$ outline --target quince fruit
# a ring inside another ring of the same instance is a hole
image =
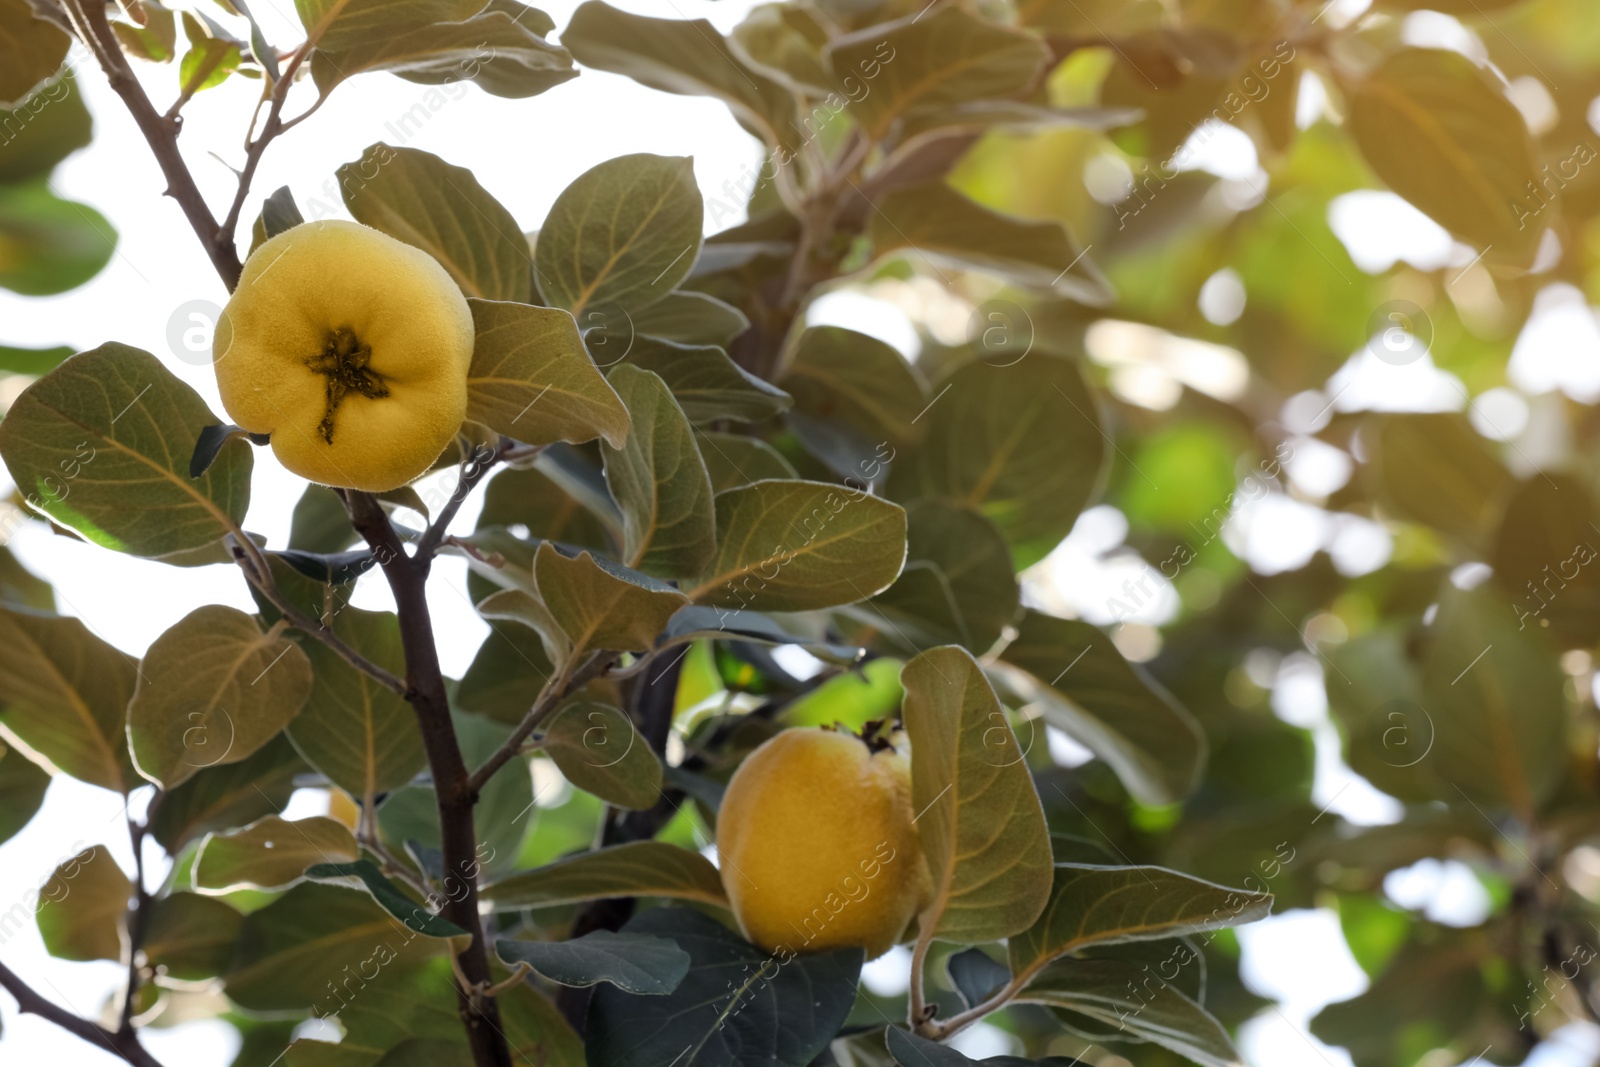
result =
[[[460,430],[467,409],[467,375],[475,339],[471,312],[458,286],[434,258],[377,230],[352,222],[325,220],[300,224],[264,242],[250,257],[214,333],[213,358],[223,405],[232,419],[247,432],[267,434],[276,457],[291,472],[321,484],[377,492],[398,488],[426,472]]]
[[[744,759],[728,785],[717,819],[717,839],[723,884],[746,939],[767,951],[788,955],[845,947],[862,947],[871,960],[898,942],[929,894],[930,882],[912,821],[910,761],[888,742],[824,728],[790,728],[765,742]]]

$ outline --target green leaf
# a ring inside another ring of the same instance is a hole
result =
[[[195,857],[193,880],[197,889],[213,892],[227,892],[244,888],[271,890],[285,888],[300,880],[307,869],[314,864],[352,862],[360,858],[360,849],[347,826],[329,817],[317,816],[291,821],[272,814],[239,829],[207,835]]]
[[[42,178],[25,183],[0,185],[0,287],[28,296],[52,295],[73,289],[90,280],[108,263],[116,247],[117,231],[105,217],[89,206],[55,197],[46,179]]]
[[[315,678],[310,697],[300,715],[292,721],[286,731],[308,762],[355,798],[371,797],[403,786],[427,764],[412,708],[402,697],[354,668],[320,642],[307,638],[302,645],[311,659]],[[402,677],[405,672],[404,654],[396,615],[386,612],[369,612],[346,605],[335,617],[333,632],[368,659]]]
[[[1445,227],[1483,250],[1496,247],[1514,256],[1527,254],[1542,231],[1543,223],[1527,224],[1544,206],[1530,191],[1539,179],[1539,165],[1526,122],[1489,72],[1457,52],[1431,49],[1399,49],[1361,83],[1350,102],[1350,132],[1366,160],[1388,186]]]
[[[798,93],[824,97],[833,87],[833,78],[821,60],[821,48],[827,43],[829,35],[827,27],[817,14],[803,7],[781,3],[765,3],[754,7],[732,32],[732,46],[748,64]]]
[[[306,878],[345,884],[352,880],[358,881],[381,907],[411,930],[429,937],[444,939],[467,935],[467,931],[446,920],[404,894],[371,860],[363,859],[344,863],[319,863],[305,870]]]
[[[683,595],[670,586],[586,552],[570,559],[548,542],[541,544],[535,559],[535,575],[541,597],[572,643],[574,657],[592,649],[638,651],[652,648],[671,616],[687,602]]]
[[[675,1067],[751,1067],[753,1049],[766,1067],[806,1067],[831,1042],[853,1006],[863,953],[859,948],[799,956],[781,962],[703,914],[680,908],[659,908],[636,916],[623,927],[624,934],[670,937],[690,956],[689,971],[673,993],[639,998],[607,985],[597,990],[591,1003],[587,1051],[589,1067],[657,1067],[681,1056]]]
[[[661,897],[690,900],[725,908],[729,905],[717,869],[698,853],[659,841],[639,841],[580,853],[537,869],[517,873],[484,886],[482,896],[499,908],[537,908],[619,897]]]
[[[27,569],[8,548],[0,545],[0,601],[46,613],[55,613],[56,599],[53,586]]]
[[[1057,958],[1090,946],[1169,938],[1253,922],[1270,914],[1273,897],[1232,889],[1159,867],[1122,867],[1056,864],[1047,905],[1030,929],[1011,937],[1008,946],[1011,972],[1022,983]]]
[[[1374,419],[1371,456],[1368,467],[1373,492],[1388,510],[1402,518],[1422,523],[1455,538],[1468,547],[1486,550],[1504,496],[1515,481],[1463,415],[1451,413],[1406,414],[1383,415]]]
[[[520,589],[502,589],[479,602],[477,606],[480,614],[486,619],[518,622],[537,633],[543,644],[543,656],[541,662],[565,664],[572,655],[572,642],[566,631],[541,599],[531,591]]]
[[[92,121],[70,67],[39,86],[13,109],[0,108],[0,131],[5,131],[6,139],[0,142],[0,183],[12,184],[47,175],[61,160],[89,144],[92,133]]]
[[[796,480],[799,476],[792,465],[773,447],[760,439],[732,433],[698,430],[698,440],[714,493],[769,479]]]
[[[630,434],[629,412],[589,356],[571,314],[561,310],[516,303],[470,299],[477,339],[468,378],[468,418],[525,443],[539,445],[560,441],[580,443],[602,437],[614,447],[623,447]]]
[[[832,41],[823,54],[838,89],[852,99],[851,112],[871,140],[883,140],[897,119],[915,108],[934,109],[976,99],[1012,96],[1027,92],[1039,80],[1049,54],[1041,39],[978,17],[953,4],[888,23],[869,27]]]
[[[1197,786],[1206,756],[1205,736],[1190,714],[1156,682],[1126,660],[1108,636],[1097,627],[1079,620],[1063,620],[1028,610],[1018,627],[1018,635],[1001,654],[1002,663],[1027,673],[1004,675],[1025,702],[1038,701],[1047,721],[1091,749],[1115,770],[1129,791],[1147,805],[1175,804]]]
[[[0,105],[10,106],[23,100],[42,82],[54,74],[65,58],[72,39],[56,25],[34,17],[33,10],[27,0],[0,0]]]
[[[133,885],[104,846],[93,846],[59,865],[40,890],[37,921],[46,950],[55,958],[77,961],[109,960],[119,963],[123,957],[124,921]]]
[[[158,557],[210,545],[241,523],[248,504],[252,448],[242,440],[229,442],[204,476],[191,480],[185,466],[203,427],[219,423],[193,389],[175,377],[148,353],[113,343],[73,357],[23,392],[0,423],[0,455],[30,505],[97,544],[137,555]]]
[[[631,994],[662,995],[673,992],[690,969],[691,957],[669,938],[598,930],[564,942],[537,942],[501,939],[495,943],[500,958],[509,964],[526,963],[544,978],[565,986],[586,987],[605,982]]]
[[[1599,554],[1593,546],[1600,541],[1595,522],[1600,513],[1584,482],[1569,475],[1554,473],[1532,477],[1518,486],[1508,500],[1488,558],[1498,585],[1513,599],[1513,608],[1521,627],[1539,627],[1561,648],[1588,648],[1600,641],[1600,567],[1587,566]]]
[[[748,318],[737,308],[705,293],[681,290],[668,293],[659,300],[634,314],[632,320],[635,334],[690,345],[710,345],[725,346],[751,326]]]
[[[181,16],[189,46],[180,63],[179,72],[182,94],[189,95],[220,85],[239,67],[242,57],[240,42],[226,38],[213,36],[207,26],[185,10]]]
[[[514,724],[520,722],[532,705],[535,696],[554,670],[545,652],[541,639],[521,625],[491,624],[489,635],[484,639],[462,679],[456,693],[456,704],[462,709],[502,723]]]
[[[922,653],[907,664],[901,676],[906,692],[903,715],[912,750],[912,795],[918,833],[933,882],[931,898],[917,918],[922,937],[971,944],[1011,937],[1033,925],[1050,898],[1051,844],[1044,817],[1024,756],[995,696],[976,661],[964,650],[947,646]]]
[[[720,493],[716,498],[717,552],[705,577],[689,595],[696,603],[764,611],[803,611],[851,603],[871,597],[894,582],[905,559],[906,517],[901,507],[844,486],[808,481],[764,481]]]
[[[145,19],[144,25],[119,22],[112,22],[112,29],[125,52],[134,57],[151,62],[169,62],[176,56],[176,19],[173,11],[154,0],[143,0],[140,9]]]
[[[56,368],[67,358],[74,354],[74,350],[66,346],[38,349],[0,346],[0,371],[31,376],[41,376]]]
[[[25,827],[40,808],[52,776],[18,750],[0,745],[0,844],[4,843]]]
[[[659,760],[626,713],[613,706],[591,701],[578,701],[565,706],[548,722],[541,745],[570,783],[618,807],[636,810],[650,809],[662,795],[662,768]]]
[[[226,994],[240,1005],[254,1011],[292,1011],[323,1004],[324,1012],[338,1011],[337,1002],[327,1007],[330,986],[344,981],[350,972],[362,973],[428,957],[439,950],[439,942],[406,927],[374,903],[366,894],[326,885],[302,883],[244,919],[232,966],[225,976]]]
[[[441,86],[469,80],[491,94],[512,99],[535,96],[577,76],[568,51],[545,41],[541,29],[527,25],[511,10],[496,10],[492,5],[471,16],[462,15],[460,21],[441,21],[392,35],[370,38],[333,53],[319,48],[312,56],[311,70],[318,88],[325,95],[347,77],[366,71],[388,71],[410,82]],[[398,125],[403,131],[410,122],[425,122],[450,102],[443,96],[425,98],[402,115]]]
[[[690,158],[636,154],[613,158],[585,172],[563,191],[552,207],[537,239],[536,256],[540,290],[548,303],[580,316],[585,308],[618,308],[630,315],[660,300],[686,277],[699,252],[703,214],[702,201]],[[564,38],[569,41],[582,12],[581,8]]]
[[[292,513],[288,546],[292,550],[329,554],[341,552],[361,540],[354,530],[342,501],[331,488],[308,483]]]
[[[356,220],[425,251],[439,261],[467,296],[506,301],[527,301],[533,292],[530,261],[524,236],[512,215],[479,184],[471,172],[418,149],[392,147],[380,142],[369,147],[356,162],[345,164],[336,171],[345,204]]]
[[[177,854],[189,841],[210,831],[237,827],[283,809],[294,789],[294,777],[309,770],[288,738],[281,735],[241,763],[205,769],[164,797],[151,816],[151,835],[171,854]]]
[[[243,919],[239,911],[221,900],[189,892],[175,892],[151,902],[142,948],[149,963],[163,971],[167,977],[183,981],[199,981],[219,976],[228,969]]]
[[[970,363],[958,368],[934,389],[936,398],[922,421],[927,424],[923,444],[893,468],[889,494],[897,499],[940,498],[972,506],[996,524],[1012,547],[1018,569],[1039,561],[1065,537],[1100,483],[1107,448],[1096,404],[1075,362],[1040,353],[1007,367]]]
[[[1143,1040],[1162,1046],[1204,1067],[1235,1067],[1243,1061],[1222,1024],[1206,1010],[1173,985],[1158,981],[1152,987],[1147,980],[1147,968],[1119,960],[1072,960],[1044,971],[1016,998],[1018,1002],[1041,1004],[1085,1017],[1116,1031],[1121,1038]]]
[[[936,273],[941,266],[995,273],[1026,288],[1057,294],[1095,307],[1109,303],[1113,295],[1100,272],[1059,222],[1027,220],[991,211],[941,182],[895,190],[883,196],[869,218],[868,235],[878,256],[906,250],[931,263]]]
[[[127,710],[129,742],[138,771],[168,791],[203,768],[243,760],[264,746],[298,714],[312,689],[311,661],[289,638],[273,631],[263,633],[255,618],[223,605],[209,605],[196,609],[154,641],[146,654],[137,686]]]
[[[0,606],[0,723],[33,751],[70,776],[124,794],[140,783],[128,755],[124,723],[125,712],[135,687],[137,667],[135,660],[95,636],[80,620]]]
[[[743,127],[771,146],[792,144],[796,136],[791,124],[796,112],[794,99],[784,87],[737,59],[720,33],[707,19],[653,18],[626,13],[598,0],[590,0],[578,6],[562,35],[562,42],[582,65],[627,76],[644,85],[670,93],[715,97],[725,102]]]
[[[883,1032],[883,1038],[876,1047],[886,1045],[893,1057],[885,1064],[898,1064],[902,1067],[1080,1067],[1082,1060],[1052,1056],[1036,1060],[1008,1056],[989,1057],[980,1061],[974,1060],[953,1048],[922,1038],[890,1025]]]
[[[972,947],[950,955],[945,962],[946,974],[966,1007],[971,1008],[982,1003],[1010,981],[1010,973],[1005,964],[995,960],[980,948]]]
[[[811,327],[800,334],[788,359],[781,383],[793,396],[798,410],[817,419],[841,421],[871,441],[883,436],[899,447],[919,437],[918,417],[928,405],[928,389],[921,376],[895,348],[880,340],[840,326]]]
[[[658,375],[626,364],[613,368],[609,380],[627,409],[634,426],[624,447],[603,446],[606,483],[622,512],[625,544],[623,557],[630,567],[666,577],[691,577],[706,568],[716,548],[716,525],[710,481],[686,415]]]
[[[688,419],[697,425],[727,420],[741,422],[760,422],[780,414],[793,404],[789,394],[737,366],[721,347],[683,345],[648,337],[636,337],[627,358],[631,365],[656,374],[664,381]]]
[[[488,482],[477,524],[479,530],[494,526],[508,527],[517,524],[527,526],[529,537],[535,540],[551,540],[577,546],[612,551],[606,523],[539,469],[503,469]]]
[[[1326,652],[1332,668],[1326,687],[1329,707],[1345,731],[1345,758],[1352,769],[1378,788],[1403,801],[1417,803],[1459,800],[1459,793],[1437,778],[1435,765],[1427,759],[1435,745],[1437,730],[1430,713],[1424,709],[1419,672],[1406,650],[1406,634],[1391,627],[1362,634]]]
[[[1422,664],[1424,703],[1436,732],[1432,768],[1459,796],[1511,810],[1527,819],[1559,787],[1567,772],[1565,680],[1557,652],[1533,628],[1520,628],[1502,595],[1485,586],[1471,591],[1449,588],[1441,597]]]

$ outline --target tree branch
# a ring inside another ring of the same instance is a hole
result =
[[[132,1020],[135,1012],[135,1002],[141,983],[141,970],[138,961],[148,923],[151,900],[146,888],[145,866],[142,853],[142,847],[147,828],[146,824],[136,821],[129,813],[127,823],[135,864],[134,894],[128,917],[127,925],[129,944],[128,971],[117,1033],[121,1035],[132,1035],[134,1031]]]
[[[17,1002],[19,1013],[37,1015],[89,1043],[101,1045],[134,1067],[162,1067],[161,1063],[148,1053],[139,1042],[135,1032],[113,1032],[58,1006],[37,993],[4,964],[0,964],[0,988],[4,988]]]
[[[415,559],[430,560],[442,542],[450,525],[468,495],[517,444],[511,438],[502,437],[493,449],[476,448],[461,464],[457,485],[450,497],[417,542]]]
[[[616,658],[615,652],[596,651],[574,671],[556,675],[544,688],[528,713],[509,737],[471,776],[469,784],[474,793],[481,791],[493,775],[519,752],[527,739],[569,694],[589,681],[602,675]]]
[[[68,12],[79,35],[103,69],[113,90],[120,96],[149,145],[169,185],[165,193],[176,200],[205,249],[213,265],[230,291],[236,286],[243,268],[230,231],[219,226],[183,159],[177,143],[179,123],[167,119],[156,110],[120,48],[106,16],[104,4],[93,0],[65,0]]]
[[[410,557],[376,499],[369,493],[347,490],[342,494],[353,525],[376,554],[395,598],[407,668],[406,698],[413,706],[434,783],[440,823],[443,867],[441,915],[470,933],[471,941],[455,960],[465,985],[458,983],[458,1008],[477,1067],[512,1067],[496,1000],[487,993],[493,984],[483,924],[479,914],[477,842],[473,809],[478,796],[460,750],[439,663],[425,591],[430,561],[424,556]]]

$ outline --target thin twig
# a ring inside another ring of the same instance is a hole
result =
[[[503,436],[495,447],[487,450],[475,448],[470,456],[462,461],[456,487],[433,521],[417,541],[415,557],[421,560],[431,559],[444,539],[450,525],[465,500],[471,492],[489,473],[500,460],[516,446],[516,442]]]
[[[162,1067],[161,1063],[144,1049],[133,1032],[121,1033],[112,1031],[62,1008],[41,996],[16,974],[4,965],[0,963],[0,987],[6,990],[16,1001],[20,1013],[36,1015],[90,1043],[102,1046],[134,1067]]]
[[[127,927],[129,944],[128,967],[124,996],[119,1019],[118,1034],[131,1035],[134,1030],[132,1021],[135,1010],[135,1001],[141,985],[141,973],[139,958],[148,924],[151,899],[146,888],[146,874],[142,848],[147,826],[133,818],[130,812],[127,818],[127,825],[134,857],[135,869],[134,892],[128,915]]]
[[[505,741],[469,778],[469,787],[475,792],[481,791],[496,772],[518,754],[526,740],[569,694],[588,682],[603,675],[616,658],[616,653],[602,650],[592,653],[584,663],[571,672],[556,675],[544,688],[528,713]]]

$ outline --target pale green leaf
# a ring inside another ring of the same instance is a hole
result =
[[[52,776],[18,750],[0,744],[0,845],[25,827],[40,808]]]
[[[651,648],[673,614],[688,601],[672,586],[583,551],[575,558],[566,557],[549,542],[541,543],[535,559],[535,578],[541,598],[570,640],[576,657],[589,650],[638,651]]]
[[[28,0],[0,0],[0,106],[10,106],[22,101],[41,83],[53,75],[66,57],[72,39],[59,26],[35,17]]]
[[[704,344],[725,346],[751,326],[749,321],[739,309],[707,294],[688,290],[675,290],[632,316],[633,329],[637,335],[658,338],[683,344]]]
[[[633,427],[624,448],[604,447],[606,482],[623,515],[624,558],[630,567],[667,577],[690,577],[706,568],[715,550],[716,521],[709,477],[695,441],[695,431],[660,376],[624,363],[612,370],[609,380],[629,412]]]
[[[230,964],[243,918],[239,911],[223,901],[194,893],[180,891],[152,901],[142,943],[143,952],[151,965],[160,969],[167,977],[181,981],[200,981],[221,975]]]
[[[530,27],[510,11],[489,7],[455,21],[442,21],[353,44],[338,53],[320,49],[313,53],[311,68],[318,89],[325,94],[344,79],[365,71],[386,71],[412,82],[434,85],[471,81],[493,95],[511,98],[529,98],[577,76],[569,52],[546,41],[537,27]],[[450,101],[426,95],[393,123],[401,132],[428,121]]]
[[[641,335],[635,338],[627,359],[629,364],[656,374],[664,381],[689,420],[697,425],[725,420],[741,422],[759,422],[773,417],[788,409],[793,402],[789,394],[738,366],[721,347],[682,345]]]
[[[908,663],[901,676],[906,693],[903,715],[912,750],[912,794],[918,833],[932,879],[932,896],[918,917],[922,937],[971,944],[1011,937],[1032,926],[1050,899],[1052,862],[1049,832],[1025,757],[980,666],[965,650],[945,646],[922,653]]]
[[[801,611],[836,606],[869,598],[889,586],[899,574],[905,558],[906,520],[904,511],[896,505],[845,486],[809,481],[763,481],[721,493],[716,497],[717,553],[707,573],[689,595],[698,604],[765,611]]]
[[[243,760],[261,748],[299,713],[312,688],[312,668],[306,654],[287,637],[271,631],[264,634],[255,618],[223,605],[209,605],[196,609],[154,641],[147,652],[127,714],[129,742],[139,771],[168,791],[203,768]]]
[[[787,459],[773,447],[760,439],[738,434],[700,430],[696,438],[715,494],[766,479],[795,480],[799,476]]]
[[[561,985],[580,988],[605,982],[632,994],[657,995],[672,993],[688,972],[691,957],[667,937],[620,933],[602,929],[566,941],[542,942],[501,939],[495,943],[500,958],[507,963],[527,963],[540,975]]]
[[[639,841],[577,854],[538,869],[513,874],[484,887],[482,896],[499,908],[537,908],[617,897],[661,897],[690,900],[727,908],[728,904],[717,869],[700,854],[665,842]]]
[[[243,888],[282,889],[298,881],[313,864],[351,862],[359,858],[361,852],[351,832],[344,824],[328,817],[316,816],[290,821],[273,814],[241,828],[206,836],[196,856],[193,877],[196,888],[211,892],[226,892]]]
[[[139,555],[157,557],[210,545],[241,523],[249,501],[251,446],[240,438],[227,442],[214,462],[199,479],[189,477],[189,459],[202,429],[220,423],[192,388],[176,378],[150,353],[113,343],[72,357],[23,392],[0,423],[0,454],[28,504],[99,545]]]
[[[569,782],[615,806],[636,810],[650,809],[661,797],[663,774],[660,761],[631,720],[620,708],[597,702],[579,700],[565,706],[548,722],[540,745]]]
[[[103,844],[86,849],[59,865],[38,893],[37,923],[46,949],[55,958],[78,961],[108,960],[116,962],[123,960],[124,924],[133,885]]]
[[[571,638],[543,601],[529,589],[511,588],[501,590],[480,601],[477,606],[479,613],[487,619],[518,622],[537,633],[542,643],[544,656],[541,663],[565,664],[572,655],[573,646]],[[532,700],[523,699],[521,703],[528,706]]]
[[[838,326],[812,327],[801,333],[787,359],[781,383],[793,396],[797,409],[816,419],[841,421],[872,442],[882,437],[896,445],[905,445],[919,436],[919,417],[928,406],[928,388],[921,376],[896,349],[876,338]]]
[[[255,754],[240,763],[205,769],[166,795],[151,816],[151,835],[170,853],[175,855],[190,841],[210,831],[231,829],[283,810],[293,792],[295,777],[309,771],[288,737],[280,735]]]
[[[551,208],[537,241],[536,258],[540,290],[548,302],[580,316],[585,308],[633,314],[660,300],[686,277],[699,252],[703,210],[691,158],[635,154],[611,159],[585,172],[563,191]]]
[[[629,412],[589,356],[572,316],[564,311],[519,303],[470,299],[477,339],[468,378],[468,418],[515,439],[535,446],[560,441],[579,443],[602,437],[615,447],[623,447],[629,435]]]

